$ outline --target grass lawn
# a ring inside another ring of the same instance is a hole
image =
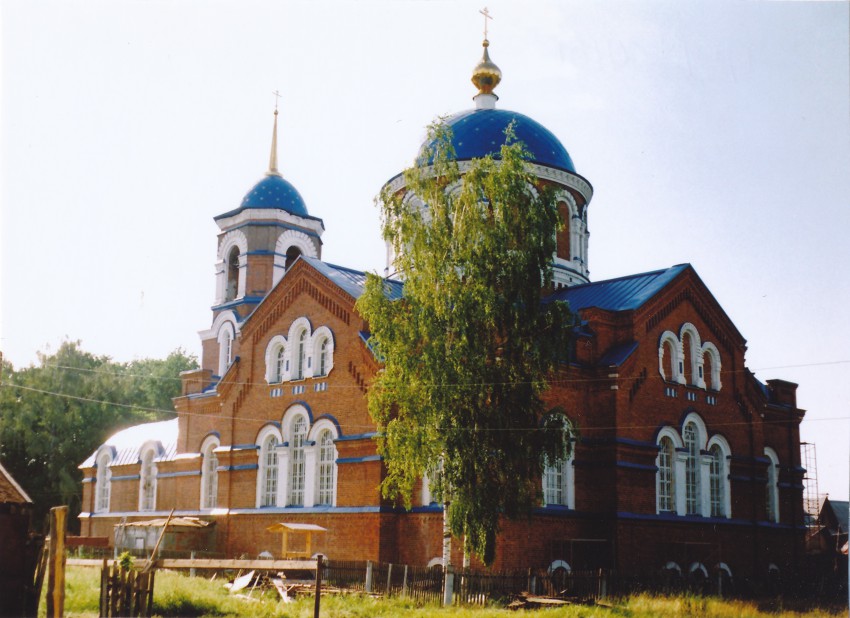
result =
[[[802,613],[790,610],[777,600],[760,605],[750,602],[721,600],[713,597],[680,596],[668,597],[641,594],[621,599],[614,599],[600,606],[575,606],[546,610],[514,611],[496,607],[476,608],[443,608],[435,606],[419,606],[405,598],[377,599],[361,595],[323,596],[321,600],[321,616],[329,618],[388,618],[398,616],[414,618],[438,617],[465,618],[502,618],[524,616],[539,618],[653,618],[661,616],[723,618],[789,618],[801,616],[824,617],[847,616],[847,608],[815,609]],[[313,618],[314,597],[304,597],[285,605],[279,601],[277,594],[254,592],[250,601],[232,595],[223,587],[224,579],[210,580],[166,571],[157,571],[154,593],[154,616],[167,616],[231,616]],[[65,615],[69,617],[94,617],[98,616],[99,569],[90,567],[68,567],[66,579]],[[40,604],[40,615],[45,616],[45,604]]]

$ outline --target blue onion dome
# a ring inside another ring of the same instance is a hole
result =
[[[269,168],[264,178],[255,184],[251,190],[245,195],[239,208],[215,217],[215,220],[235,215],[246,209],[279,209],[294,215],[304,217],[309,217],[305,202],[300,194],[292,184],[283,178],[277,168],[277,122],[278,112],[277,107],[274,112],[274,121],[269,164]]]
[[[445,120],[446,125],[452,129],[452,146],[459,161],[491,155],[498,160],[501,147],[506,141],[505,129],[513,122],[516,140],[524,143],[529,155],[529,161],[535,163],[575,173],[575,167],[568,152],[555,135],[539,123],[523,114],[507,110],[496,109],[476,108],[455,114]],[[430,143],[422,147],[426,148],[434,144]]]
[[[281,176],[277,174],[268,174],[253,187],[244,197],[239,210],[260,208],[281,209],[298,216],[307,216],[308,212],[304,200],[295,187]]]
[[[499,98],[493,91],[502,79],[501,69],[489,58],[489,40],[483,40],[483,57],[473,69],[472,82],[479,91],[474,97],[475,108],[452,115],[443,122],[451,129],[452,136],[451,141],[458,161],[480,158],[490,155],[498,160],[502,146],[506,141],[505,129],[512,123],[516,140],[524,144],[528,152],[530,162],[576,174],[575,167],[568,152],[554,134],[534,120],[520,113],[507,110],[496,109],[496,102]],[[430,156],[435,142],[431,141],[422,144],[420,155]]]

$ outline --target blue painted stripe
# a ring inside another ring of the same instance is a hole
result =
[[[651,472],[656,473],[658,470],[657,466],[653,465],[633,463],[634,462],[620,461],[616,461],[616,467],[628,469],[638,470]]]
[[[131,475],[113,476],[110,480],[114,482],[116,481],[139,480],[141,476],[137,474],[135,475]]]
[[[168,478],[179,477],[198,476],[202,475],[200,471],[181,471],[179,472],[175,472],[159,473],[156,478]]]
[[[341,436],[335,440],[336,442],[349,441],[363,440],[368,439],[372,439],[379,435],[378,432],[369,432],[371,433],[355,434],[345,436]]]
[[[94,477],[90,477],[92,478],[86,478],[82,479],[82,483],[94,483],[96,482],[96,478]]]
[[[258,464],[254,463],[255,464],[245,464],[229,466],[219,466],[216,471],[225,472],[233,471],[250,470],[255,470],[259,468]]]
[[[794,483],[780,482],[777,487],[784,488],[796,489],[800,490],[805,489],[803,485],[798,483]]]
[[[261,446],[254,444],[242,444],[240,445],[231,445],[225,449],[234,452],[232,451],[255,450],[259,450]],[[279,428],[279,423],[277,425]]]
[[[358,457],[342,458],[338,458],[336,461],[337,464],[362,463],[362,462],[379,461],[382,459],[380,455],[369,455],[371,456]]]
[[[415,506],[411,508],[408,512],[413,513],[442,513],[444,509],[442,505],[436,503],[425,506]]]
[[[618,512],[616,518],[631,520],[656,521],[668,523],[674,522],[679,523],[689,523],[711,525],[744,525],[751,526],[754,522],[741,519],[733,519],[721,517],[703,517],[695,515],[685,515],[681,516],[674,513],[646,514],[642,513]]]

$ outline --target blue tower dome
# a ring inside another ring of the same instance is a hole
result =
[[[498,160],[501,146],[506,142],[505,130],[513,121],[516,140],[522,142],[528,151],[531,162],[575,173],[575,167],[568,152],[555,135],[538,122],[521,113],[493,108],[478,108],[456,113],[444,122],[452,131],[451,141],[458,161],[482,157],[491,155]],[[434,145],[431,143],[423,144],[423,151]]]
[[[216,220],[236,215],[246,209],[279,209],[300,217],[309,217],[305,202],[300,194],[294,186],[282,177],[277,168],[277,122],[278,110],[275,108],[271,151],[270,155],[269,168],[264,178],[257,182],[244,197],[239,208],[215,217]]]
[[[294,186],[278,174],[269,174],[253,186],[253,188],[244,196],[239,210],[251,208],[261,208],[281,209],[298,216],[308,216],[306,205],[302,197]]]

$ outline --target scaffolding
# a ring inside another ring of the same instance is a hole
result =
[[[805,472],[803,480],[804,488],[804,511],[808,516],[808,525],[815,525],[819,514],[820,504],[820,496],[818,487],[817,472],[817,465],[816,448],[814,443],[801,442],[801,459]]]

